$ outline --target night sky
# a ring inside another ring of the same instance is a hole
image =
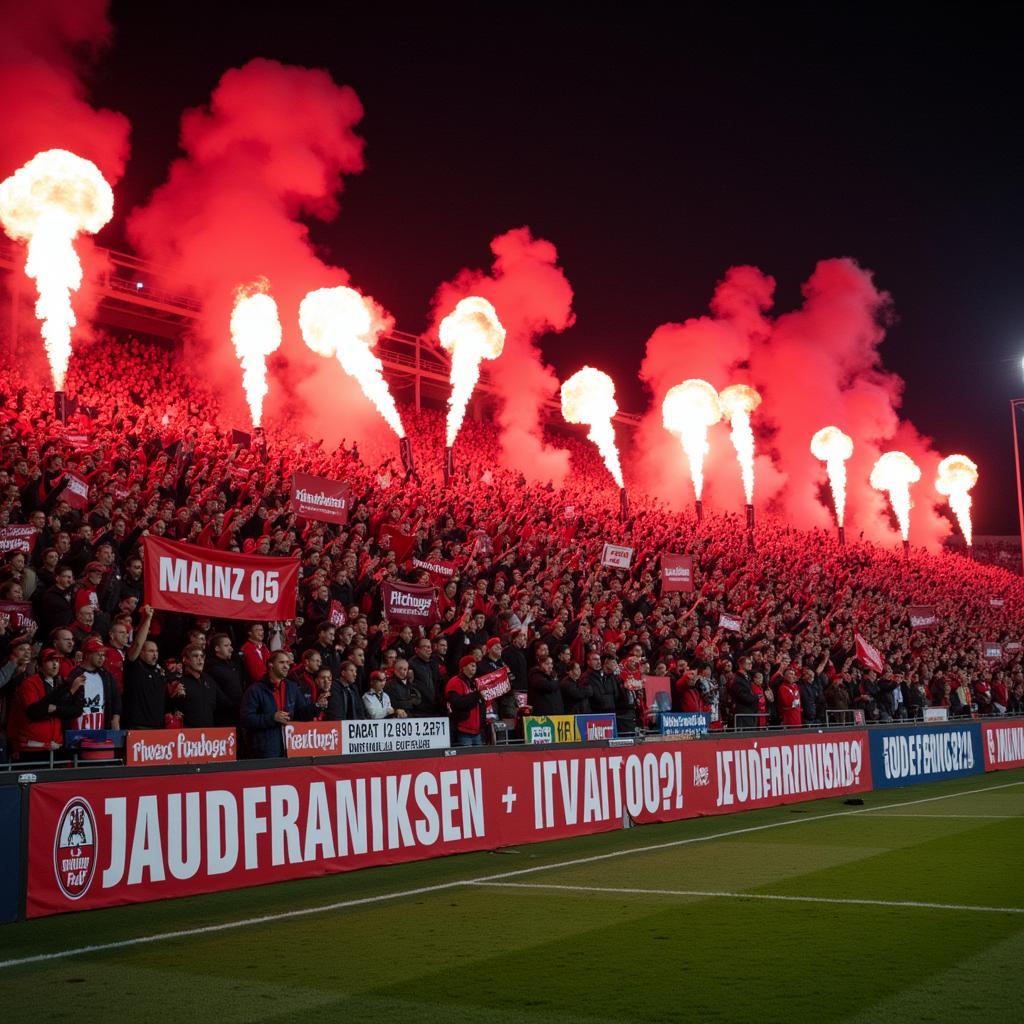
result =
[[[91,101],[124,112],[132,122],[132,159],[117,193],[120,215],[99,240],[121,248],[124,215],[162,181],[175,153],[180,111],[205,102],[223,71],[258,56],[329,70],[337,82],[353,86],[365,106],[366,171],[348,179],[338,221],[312,230],[325,255],[392,311],[401,330],[421,331],[435,287],[464,267],[490,267],[489,239],[523,224],[554,243],[575,293],[576,326],[544,341],[544,355],[564,379],[587,358],[614,374],[622,408],[639,411],[646,400],[636,376],[646,340],[657,324],[703,314],[719,277],[733,264],[754,263],[778,279],[776,313],[799,303],[799,286],[821,257],[855,257],[893,297],[897,316],[882,349],[884,364],[907,380],[903,412],[946,453],[962,450],[979,462],[976,533],[1017,532],[1008,400],[1023,393],[1024,333],[1021,89],[1015,7],[932,11],[915,18],[859,7],[763,7],[760,15],[648,13],[630,4],[616,11],[485,16],[478,9],[395,18],[378,5],[338,5],[329,17],[295,2],[270,6],[114,3],[115,40],[92,81]]]

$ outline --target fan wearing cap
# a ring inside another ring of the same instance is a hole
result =
[[[102,585],[106,569],[99,561],[91,561],[85,567],[83,575],[83,582],[74,595],[73,605],[76,613],[84,605],[88,604],[95,608],[99,608],[99,591]]]
[[[16,691],[11,709],[9,733],[13,752],[30,758],[37,752],[59,749],[63,744],[64,725],[80,718],[84,709],[84,678],[80,675],[71,683],[62,682],[59,673],[60,655],[54,648],[47,648],[42,651],[38,661],[38,671],[26,679]]]
[[[450,715],[452,720],[454,746],[473,746],[483,744],[482,734],[484,722],[484,698],[476,689],[474,682],[477,671],[477,661],[475,655],[467,654],[460,659],[458,666],[458,673],[449,680],[445,689],[445,694]]]
[[[113,677],[105,667],[107,653],[104,643],[96,637],[88,637],[81,646],[82,662],[68,677],[69,688],[79,678],[84,679],[84,706],[81,716],[72,723],[67,723],[67,728],[82,729],[120,729],[121,702],[120,695]]]

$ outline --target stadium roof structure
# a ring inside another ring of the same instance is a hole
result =
[[[194,289],[157,265],[120,252],[96,247],[102,269],[93,274],[93,285],[99,300],[95,317],[98,324],[174,340],[180,339],[198,319],[203,306]],[[427,336],[395,330],[380,339],[375,351],[383,364],[386,376],[396,396],[419,407],[423,399],[443,404],[449,393],[450,358],[437,341]],[[29,297],[15,285],[11,287],[10,332],[14,338],[24,329],[23,309],[32,307]],[[19,247],[0,236],[0,270],[12,272],[21,268],[24,259]],[[476,402],[498,394],[491,370],[482,366],[474,397]],[[543,413],[547,419],[562,423],[560,402],[553,398],[544,404]],[[622,426],[637,427],[640,415],[619,411],[614,421]]]

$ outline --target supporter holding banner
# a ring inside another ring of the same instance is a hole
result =
[[[381,591],[383,602],[383,613],[390,626],[430,626],[439,619],[436,591],[434,587],[427,585],[419,585],[385,580],[381,584]]]
[[[605,543],[602,551],[601,566],[619,569],[630,569],[634,552],[634,548]]]
[[[24,602],[0,602],[0,616],[7,616],[9,624],[15,634],[23,632],[33,627],[36,623],[31,604]]]
[[[88,483],[76,473],[69,472],[65,474],[67,483],[61,494],[62,499],[72,508],[83,512],[87,510],[89,490]]]
[[[293,476],[291,495],[293,510],[297,517],[339,524],[347,523],[351,502],[351,484],[346,481],[337,481],[297,471]]]
[[[327,620],[332,625],[339,628],[347,624],[347,614],[342,604],[337,600],[331,600],[328,613]]]
[[[986,660],[991,661],[999,661],[1003,656],[1003,651],[1002,644],[998,642],[983,642],[981,646],[982,657]]]
[[[991,597],[989,603],[991,608],[996,609],[1000,609],[1004,607],[1005,601],[1002,597]]]
[[[722,612],[719,619],[718,628],[722,630],[737,632],[741,631],[741,617],[738,615]]]
[[[878,673],[885,671],[885,660],[879,651],[859,634],[855,632],[855,651],[857,660],[866,667]]]
[[[938,622],[934,606],[928,605],[911,605],[909,608],[909,619],[912,630],[933,630],[937,628]]]
[[[679,592],[692,592],[694,588],[692,575],[693,561],[691,555],[663,554],[661,558],[662,593]]]
[[[150,535],[143,539],[144,587],[147,602],[157,609],[213,618],[271,621],[287,620],[295,616],[300,563],[297,559],[241,554],[172,541]]]
[[[34,550],[39,531],[30,526],[22,525],[8,525],[0,529],[0,553],[12,551],[20,551],[28,555]]]
[[[476,676],[474,682],[477,689],[486,701],[490,702],[511,691],[511,686],[508,669],[504,667],[499,670]]]

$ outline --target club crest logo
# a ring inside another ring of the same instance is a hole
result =
[[[54,849],[54,869],[59,888],[69,900],[77,900],[86,894],[94,878],[98,857],[95,817],[89,803],[81,797],[75,797],[68,802],[61,815],[56,831]]]

